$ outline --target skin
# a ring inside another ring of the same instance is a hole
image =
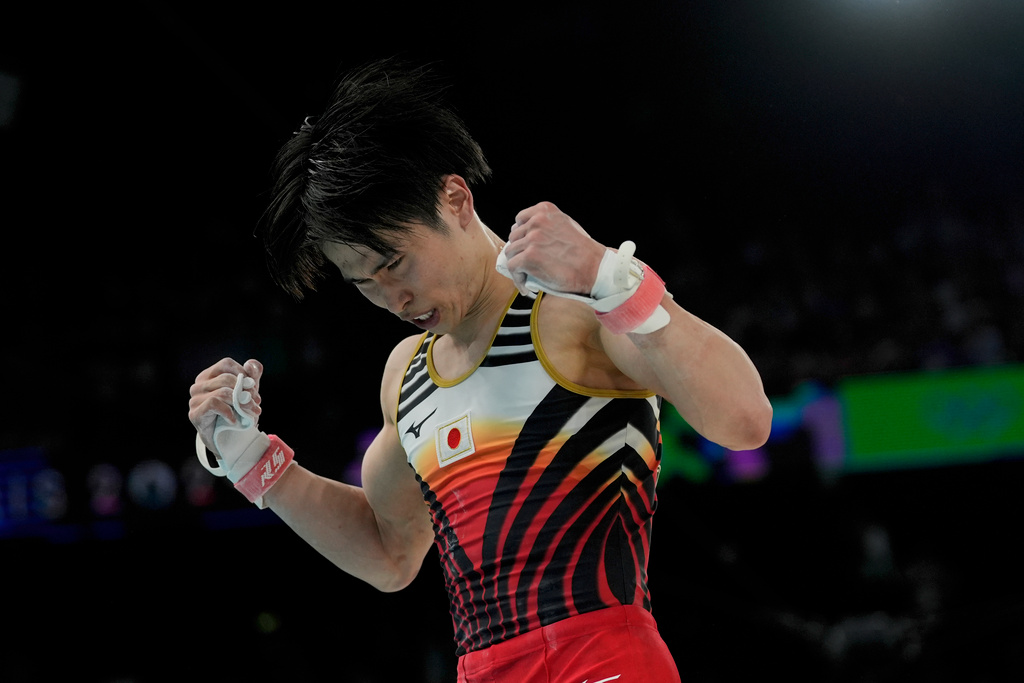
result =
[[[325,255],[370,302],[406,320],[443,336],[434,345],[435,366],[442,376],[455,378],[471,369],[483,354],[510,297],[529,273],[562,291],[589,294],[605,249],[554,204],[544,202],[519,212],[509,234],[507,254],[513,281],[497,272],[494,265],[504,242],[477,217],[471,191],[460,176],[447,176],[441,194],[441,216],[448,227],[447,235],[419,225],[387,256],[337,243],[323,245]],[[741,348],[720,331],[687,312],[666,295],[662,303],[672,318],[668,326],[649,334],[612,334],[602,327],[585,303],[547,296],[541,303],[539,324],[542,344],[557,371],[572,382],[599,389],[649,389],[668,399],[699,434],[733,450],[753,449],[765,443],[770,432],[772,411],[757,371]],[[265,495],[263,500],[306,541],[342,569],[383,591],[400,590],[413,580],[433,543],[433,529],[419,488],[409,468],[395,426],[396,399],[402,374],[419,338],[418,333],[397,344],[384,368],[380,397],[383,426],[364,455],[361,488],[323,478],[295,463]],[[239,371],[254,379],[252,410],[257,417],[262,411],[259,384],[263,369],[259,362],[224,359],[200,373],[192,387],[189,418],[207,441],[216,415],[232,420],[231,392]]]

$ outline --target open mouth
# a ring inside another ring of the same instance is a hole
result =
[[[436,324],[438,318],[437,309],[431,309],[431,310],[419,316],[410,319],[410,322],[424,329],[432,327]]]

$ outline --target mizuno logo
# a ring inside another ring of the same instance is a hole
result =
[[[621,674],[615,676],[598,680],[592,683],[607,683],[619,679],[621,676]],[[586,679],[583,683],[588,683],[590,679]]]
[[[419,423],[412,425],[407,429],[406,433],[409,434],[411,433],[416,439],[420,438],[420,432],[425,422],[436,412],[437,408],[435,408],[432,412],[421,421]]]

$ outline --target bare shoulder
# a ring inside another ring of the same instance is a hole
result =
[[[644,389],[620,370],[605,350],[601,338],[601,325],[591,308],[583,303],[556,296],[545,296],[540,303],[538,315],[538,332],[542,351],[552,369],[563,378],[575,384],[591,389],[636,391]]]
[[[423,339],[423,335],[413,335],[405,338],[396,345],[391,352],[385,366],[385,374],[394,373],[402,373],[407,367],[416,350]]]
[[[393,423],[397,406],[398,396],[401,380],[416,350],[422,339],[422,335],[414,335],[405,338],[394,347],[385,365],[381,388],[381,403],[386,423]]]
[[[416,537],[428,545],[432,540],[433,532],[419,486],[407,461],[396,426],[395,419],[401,382],[410,361],[414,354],[422,336],[413,336],[402,340],[393,349],[385,366],[380,398],[384,424],[364,453],[362,465],[362,487],[378,519],[403,530],[402,534],[412,534],[407,540]]]

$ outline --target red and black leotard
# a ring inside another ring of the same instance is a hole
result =
[[[659,398],[651,393],[591,390],[560,378],[547,361],[537,337],[537,302],[518,295],[512,300],[488,350],[476,368],[460,378],[445,381],[434,371],[431,353],[434,335],[425,334],[404,375],[398,406],[396,427],[430,508],[449,596],[458,654],[475,651],[565,618],[619,604],[650,607],[647,573],[652,517],[657,504],[655,488],[660,455]]]

